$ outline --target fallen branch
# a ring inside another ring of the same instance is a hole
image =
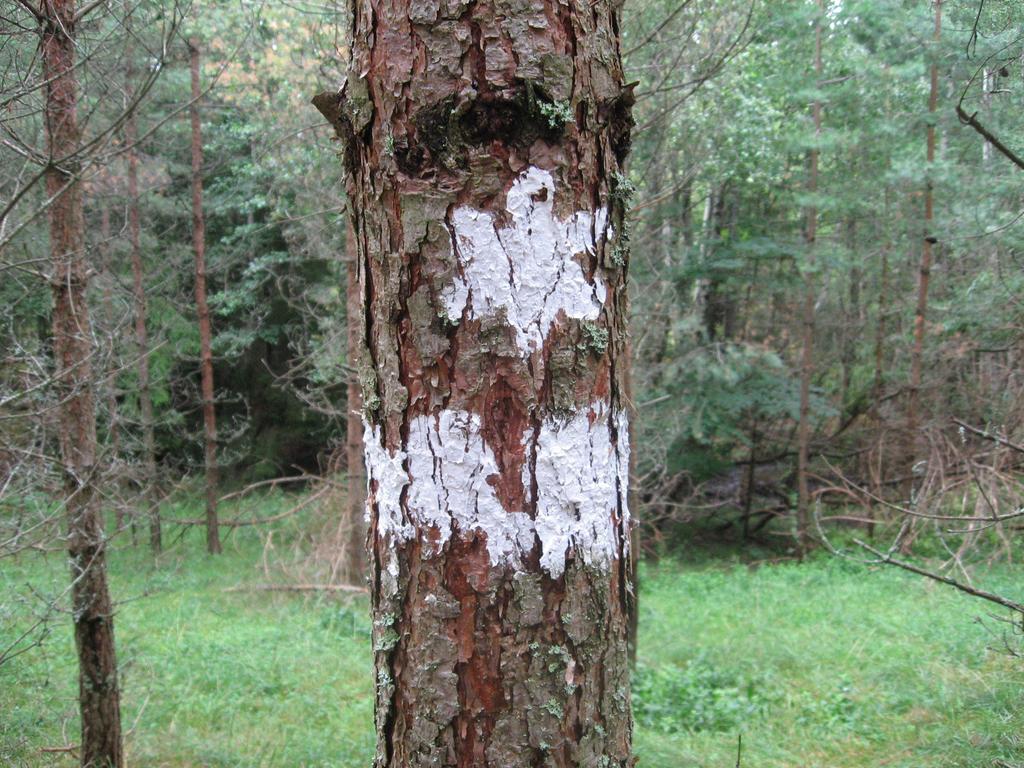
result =
[[[259,584],[227,588],[225,592],[278,592],[331,592],[364,593],[368,592],[367,588],[355,585],[341,584],[294,584],[288,585]]]
[[[40,747],[38,751],[42,753],[68,753],[73,757],[77,758],[77,751],[80,747],[77,745],[69,745],[71,746],[57,747]]]

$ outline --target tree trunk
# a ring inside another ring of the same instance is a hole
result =
[[[716,263],[717,257],[716,252],[732,240],[738,213],[738,205],[732,198],[733,194],[727,181],[720,188],[711,190],[705,213],[705,227],[704,261],[708,276],[699,280],[697,301],[707,342],[732,340],[736,336],[737,314],[736,300],[726,282],[720,268]]]
[[[95,407],[92,376],[93,338],[86,298],[90,272],[85,253],[85,228],[79,160],[75,157],[80,141],[77,113],[77,81],[75,71],[75,9],[73,0],[48,0],[41,4],[41,53],[45,82],[45,121],[50,164],[46,171],[47,196],[55,201],[49,208],[50,245],[52,256],[53,333],[56,389],[60,420],[60,439],[72,583],[71,603],[79,670],[79,698],[81,722],[81,765],[96,768],[119,768],[123,765],[118,676],[114,640],[113,611],[106,578],[106,547],[95,484],[97,440]]]
[[[346,581],[351,584],[364,584],[367,576],[365,507],[366,501],[366,476],[363,460],[362,426],[361,422],[362,400],[358,374],[362,356],[362,334],[360,328],[363,318],[358,266],[359,262],[355,241],[355,235],[350,222],[346,236],[347,266],[346,306],[348,363],[351,369],[347,384],[347,433],[346,438],[347,460],[347,509],[348,521],[345,545]]]
[[[939,44],[941,40],[941,0],[934,0],[934,28],[932,58],[930,73],[929,115],[927,133],[926,180],[924,194],[924,233],[919,273],[917,302],[915,314],[911,363],[911,375],[907,416],[908,465],[912,467],[916,459],[917,434],[919,426],[919,410],[925,328],[933,245],[936,241],[932,229],[934,214],[933,174],[936,148],[936,130],[935,126],[938,94],[938,68]]]
[[[807,259],[802,319],[803,333],[800,374],[800,394],[798,436],[798,460],[797,543],[801,555],[806,554],[810,546],[810,496],[808,478],[810,434],[810,387],[814,369],[815,295],[816,242],[818,222],[818,209],[813,199],[818,190],[819,151],[818,144],[822,130],[822,105],[819,98],[814,99],[812,110],[815,133],[815,142],[808,154],[808,192],[812,199],[805,211],[805,240]],[[823,74],[822,51],[822,24],[825,11],[823,0],[818,1],[818,14],[815,25],[815,48],[814,69],[816,77],[815,87],[819,89]]]
[[[315,101],[343,138],[358,254],[362,302],[364,439],[370,481],[372,594],[376,680],[377,768],[428,766],[631,766],[628,650],[628,434],[625,407],[625,251],[621,225],[629,185],[620,173],[629,142],[631,91],[622,87],[615,7],[610,3],[526,3],[509,10],[490,0],[458,7],[358,0],[354,15],[354,49],[347,81],[340,94],[322,94]]]
[[[847,219],[845,228],[847,252],[850,258],[848,277],[847,307],[843,313],[843,319],[840,331],[841,347],[841,385],[838,402],[842,418],[857,411],[858,395],[851,396],[853,375],[858,359],[857,341],[861,338],[862,325],[861,308],[861,287],[863,275],[858,256],[857,219],[852,215]]]
[[[143,491],[142,500],[148,511],[150,545],[153,552],[160,552],[162,545],[162,535],[157,487],[155,428],[149,369],[149,349],[147,327],[147,312],[141,244],[141,229],[138,184],[138,163],[136,114],[133,108],[127,116],[125,124],[125,140],[128,147],[128,221],[131,263],[133,279],[134,327],[138,359],[137,368],[140,417],[143,434]],[[133,69],[131,65],[131,48],[126,53],[129,63],[126,75],[126,99],[130,105],[133,100]],[[126,16],[126,25],[130,22]]]
[[[879,412],[884,391],[885,353],[885,340],[887,335],[888,297],[889,267],[889,256],[891,248],[890,197],[890,189],[886,186],[885,193],[883,224],[886,230],[883,237],[880,252],[880,270],[877,318],[874,349],[873,406],[877,418],[881,418]]]
[[[101,210],[99,258],[101,262],[100,268],[104,274],[103,289],[103,304],[106,324],[112,350],[116,350],[117,341],[115,335],[117,323],[114,312],[113,289],[114,273],[110,246],[111,238],[110,212],[108,206],[104,205]],[[109,442],[110,446],[111,464],[116,463],[121,454],[120,433],[120,424],[117,399],[117,376],[118,366],[115,359],[111,365],[105,381],[105,393],[107,401]],[[121,530],[121,512],[118,508],[116,530]]]
[[[884,203],[882,225],[885,229],[880,250],[880,260],[878,302],[874,348],[874,369],[871,413],[876,428],[881,436],[877,442],[877,455],[874,459],[868,453],[868,460],[871,464],[870,474],[873,498],[867,499],[867,515],[870,520],[875,521],[875,499],[880,498],[883,491],[886,454],[885,426],[882,415],[882,403],[884,391],[885,351],[885,342],[887,334],[887,326],[889,286],[889,258],[891,247],[891,189],[887,186],[884,193]],[[869,538],[873,540],[876,527],[872,521],[868,527]]]
[[[200,53],[198,40],[189,39],[192,97],[190,108],[192,138],[191,159],[192,169],[193,243],[195,258],[195,289],[200,341],[201,393],[203,414],[205,455],[207,548],[209,553],[216,554],[221,552],[217,512],[218,491],[217,436],[214,397],[211,324],[206,291],[205,226],[202,204],[203,193],[202,174],[203,154],[199,110],[200,90]]]

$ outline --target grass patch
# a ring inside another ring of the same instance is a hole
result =
[[[1024,764],[1024,664],[986,649],[999,641],[975,619],[989,609],[943,587],[901,573],[820,557],[803,564],[767,565],[756,569],[716,559],[643,568],[641,587],[641,645],[635,682],[636,748],[641,767],[734,766],[737,734],[742,733],[746,768],[863,768],[867,766],[969,768]],[[265,582],[266,538],[251,527],[227,536],[224,556],[206,557],[201,530],[189,531],[155,564],[142,547],[118,546],[111,558],[112,588],[120,601],[116,639],[123,670],[124,716],[130,764],[149,766],[367,766],[373,753],[371,663],[368,610],[364,597],[244,591],[247,585]],[[45,644],[0,667],[0,764],[16,766],[74,765],[70,757],[40,753],[39,748],[77,740],[75,667],[68,617],[57,616]],[[24,628],[41,595],[59,594],[67,580],[62,553],[0,561],[0,647]],[[276,525],[277,553],[304,543],[310,519],[299,516]],[[226,510],[223,514],[273,514],[292,502],[284,493]],[[1015,572],[1008,567],[987,573],[988,582],[1009,589]],[[197,510],[178,509],[168,516],[196,516]]]

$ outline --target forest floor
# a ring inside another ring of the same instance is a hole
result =
[[[1010,628],[989,615],[985,605],[911,575],[820,555],[803,564],[744,562],[735,552],[706,552],[686,562],[665,561],[642,568],[640,650],[634,693],[639,768],[733,768],[741,733],[743,768],[1015,768],[1024,764],[1024,662],[1007,654],[1002,633]],[[142,547],[118,546],[111,559],[112,590],[120,602],[116,626],[124,695],[123,710],[130,766],[368,766],[373,750],[371,657],[365,596],[254,591],[255,586],[285,577],[276,560],[302,548],[302,521],[292,517],[268,545],[265,531],[241,528],[226,538],[224,556],[207,558],[199,529],[176,540],[155,564]],[[57,615],[47,642],[0,666],[0,764],[7,766],[74,766],[71,754],[53,751],[77,740],[75,657],[66,615]],[[66,559],[57,552],[0,561],[0,650],[19,634],[44,595],[58,594],[66,587]],[[1019,584],[1019,572],[1003,566],[983,573],[986,587],[1007,589]],[[292,501],[277,495],[233,508],[268,515]],[[198,511],[178,509],[171,516],[195,516]]]

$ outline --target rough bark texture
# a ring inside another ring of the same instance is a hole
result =
[[[143,482],[145,490],[144,501],[148,510],[149,536],[151,549],[158,553],[162,547],[162,534],[157,488],[155,426],[149,370],[149,348],[147,326],[147,308],[141,245],[141,228],[138,183],[138,161],[136,116],[134,110],[125,118],[125,141],[128,147],[128,223],[131,263],[133,278],[134,327],[138,358],[137,368],[140,417],[143,436]],[[126,99],[130,104],[133,99],[133,71],[131,67],[131,49],[126,53],[129,63],[126,80]]]
[[[81,765],[96,768],[121,767],[123,763],[120,723],[118,675],[114,642],[113,612],[106,578],[105,541],[95,485],[97,444],[95,404],[92,377],[93,337],[86,299],[90,271],[85,252],[85,226],[81,185],[78,178],[80,164],[74,155],[81,141],[77,117],[77,85],[75,73],[74,3],[66,0],[48,0],[41,4],[41,52],[45,81],[45,118],[50,164],[46,173],[47,196],[55,200],[49,209],[50,243],[52,258],[53,331],[56,387],[61,425],[60,436],[72,585],[72,614],[79,667],[79,697],[81,721]]]
[[[354,232],[350,223],[346,237],[347,261],[346,309],[347,319],[347,344],[348,360],[351,370],[347,384],[347,431],[346,440],[347,480],[346,573],[346,581],[351,584],[363,584],[367,578],[368,566],[366,555],[366,526],[364,517],[366,498],[366,476],[363,459],[362,423],[360,416],[363,405],[358,373],[363,359],[361,323],[364,319],[359,281],[358,259]]]
[[[630,766],[628,651],[628,435],[624,403],[626,242],[622,213],[629,186],[619,173],[629,142],[631,91],[622,87],[616,7],[603,0],[588,4],[542,0],[424,3],[414,0],[357,0],[352,65],[343,91],[315,99],[343,139],[358,251],[365,359],[361,373],[370,492],[378,768],[424,766]]]
[[[221,552],[217,512],[218,490],[217,436],[214,395],[211,322],[207,298],[205,248],[205,222],[203,211],[202,163],[203,159],[201,129],[198,105],[201,97],[200,78],[200,53],[198,41],[192,38],[189,42],[191,70],[191,100],[190,110],[192,141],[191,147],[193,224],[192,232],[195,261],[195,289],[200,341],[201,393],[203,414],[206,482],[206,511],[207,549],[213,555]]]

